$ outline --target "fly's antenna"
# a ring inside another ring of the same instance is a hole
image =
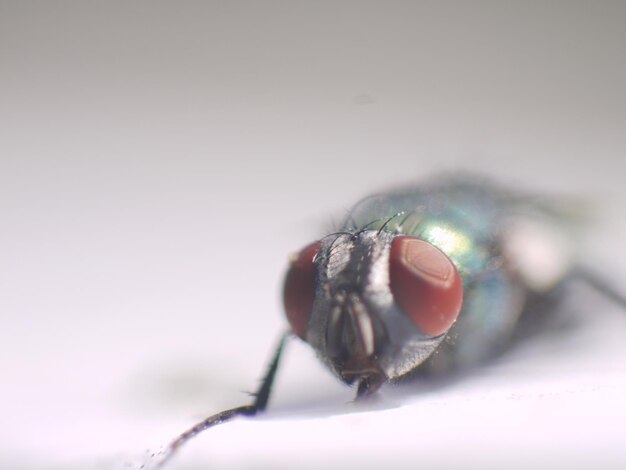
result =
[[[160,460],[154,468],[163,468],[166,463],[170,461],[180,448],[190,440],[202,432],[208,429],[231,420],[239,416],[253,416],[266,409],[269,399],[273,382],[277,371],[286,340],[291,336],[291,332],[287,332],[282,335],[266,373],[257,392],[252,395],[256,398],[251,405],[246,405],[222,411],[207,418],[188,429],[171,442],[163,452]],[[147,468],[144,464],[139,469]]]

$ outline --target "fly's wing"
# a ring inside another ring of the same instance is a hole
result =
[[[507,203],[511,208],[507,222],[502,229],[502,251],[508,265],[529,289],[536,293],[547,292],[560,283],[572,270],[576,261],[576,254],[584,228],[589,224],[591,211],[588,202],[572,199],[555,199],[540,197],[514,195],[509,193]]]

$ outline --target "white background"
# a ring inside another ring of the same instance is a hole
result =
[[[440,170],[466,169],[489,174],[514,186],[590,201],[596,215],[579,256],[624,290],[626,275],[624,206],[626,196],[626,5],[622,2],[166,2],[158,1],[58,2],[0,1],[0,468],[133,469],[145,460],[146,449],[155,450],[205,415],[248,400],[241,391],[254,389],[284,323],[279,292],[288,254],[324,233],[360,196],[404,182],[423,179]],[[378,402],[364,408],[350,404],[353,392],[336,382],[301,343],[290,344],[269,413],[261,419],[235,422],[209,431],[188,445],[169,468],[381,468],[530,467],[625,468],[626,320],[618,309],[586,288],[574,289],[564,308],[583,323],[562,335],[542,334],[491,365],[440,385],[384,390]]]

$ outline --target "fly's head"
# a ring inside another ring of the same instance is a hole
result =
[[[359,394],[370,394],[387,380],[398,378],[414,369],[434,351],[457,318],[461,309],[463,293],[462,281],[454,264],[445,254],[431,244],[417,238],[372,230],[344,233],[327,237],[309,245],[292,258],[284,286],[284,304],[288,320],[294,333],[313,347],[324,362],[347,384],[359,382]]]

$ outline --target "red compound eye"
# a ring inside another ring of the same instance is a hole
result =
[[[291,260],[291,264],[285,279],[283,295],[283,299],[285,311],[293,332],[301,338],[305,339],[308,322],[312,310],[316,285],[316,274],[315,265],[313,261],[320,248],[320,242],[319,241],[309,245],[301,250],[295,258]]]
[[[389,271],[390,277],[390,286],[396,301],[408,317],[427,335],[436,336],[444,333],[451,327],[458,317],[462,305],[463,289],[461,279],[453,262],[440,250],[428,242],[410,236],[399,236],[393,239],[391,246]]]

